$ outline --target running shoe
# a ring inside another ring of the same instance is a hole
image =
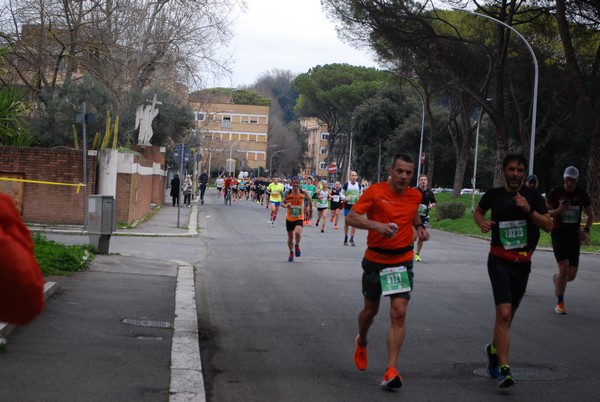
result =
[[[347,234],[344,239],[344,243],[343,243],[346,247],[348,244],[348,239]]]
[[[272,224],[273,222],[272,218],[271,217],[268,221],[269,224]]]
[[[358,343],[360,335],[356,335],[355,343],[354,362],[356,367],[361,371],[365,371],[368,365],[368,360],[367,347],[366,345],[362,346]]]
[[[338,230],[338,225],[336,225],[338,224],[334,225],[334,230]]]
[[[513,379],[510,371],[510,367],[507,365],[503,365],[500,369],[500,371],[498,379],[499,388],[505,388],[513,386],[515,383]]]
[[[417,262],[421,262],[422,260],[417,252],[416,254],[415,252],[415,259]]]
[[[319,218],[316,222],[315,226],[318,227],[320,222]]]
[[[556,314],[567,314],[565,306],[564,301],[562,302],[560,302],[556,305],[554,310]]]
[[[354,239],[351,237],[350,239],[350,243],[354,248],[355,244]]]
[[[402,378],[398,372],[395,367],[388,367],[386,372],[381,383],[381,387],[388,389],[396,389],[402,387]]]
[[[500,373],[499,370],[499,363],[498,356],[496,351],[492,352],[492,345],[488,343],[485,347],[485,353],[488,361],[487,370],[490,377],[495,378],[499,378]]]
[[[275,227],[275,226],[274,222],[271,222],[271,227]]]
[[[295,247],[295,255],[296,257],[300,257],[301,256],[301,252],[299,247],[297,244]]]
[[[294,257],[294,253],[292,252],[290,252],[289,255],[288,260],[289,262],[293,262]]]
[[[324,227],[321,228],[321,233],[324,233]]]
[[[307,226],[311,226],[311,220],[309,220],[311,219],[307,220]]]

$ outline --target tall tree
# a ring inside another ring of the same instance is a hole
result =
[[[376,94],[378,90],[389,81],[388,73],[377,70],[373,68],[357,67],[346,64],[330,64],[312,68],[306,73],[299,75],[294,82],[294,88],[298,91],[299,95],[295,110],[298,115],[306,117],[316,117],[328,125],[328,162],[336,162],[338,166],[347,167],[348,149],[350,143],[351,121],[355,108],[367,99]]]
[[[569,78],[577,95],[577,99],[589,138],[589,159],[587,173],[588,190],[591,197],[593,210],[596,217],[600,217],[600,104],[598,95],[600,88],[600,4],[596,1],[573,1],[568,3],[564,0],[556,0],[556,10],[555,14],[559,32],[564,51],[567,70]],[[574,39],[572,33],[575,29],[580,35],[587,33],[587,37],[596,43],[595,50],[592,57],[586,57],[576,47],[576,43],[583,43]],[[583,25],[586,29],[582,30]]]
[[[138,0],[107,1],[93,0],[76,2],[53,0],[16,0],[0,4],[0,37],[12,51],[6,61],[11,65],[5,81],[24,87],[29,92],[29,98],[37,103],[34,111],[47,118],[49,104],[63,95],[61,88],[79,80],[84,74],[111,91],[117,99],[117,113],[138,94],[152,85],[171,88],[174,93],[180,83],[190,86],[200,86],[203,72],[210,71],[218,74],[228,70],[228,59],[219,56],[219,51],[231,38],[231,9],[244,5],[243,0],[160,0],[156,1]]]

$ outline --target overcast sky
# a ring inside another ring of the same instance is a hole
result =
[[[314,66],[335,63],[346,63],[358,66],[376,67],[376,64],[366,50],[356,50],[338,39],[333,23],[327,19],[321,8],[320,0],[246,0],[248,11],[239,15],[233,27],[234,37],[227,52],[232,54],[235,61],[233,75],[210,86],[236,87],[253,84],[261,74],[275,69],[291,71],[295,74],[304,73]]]

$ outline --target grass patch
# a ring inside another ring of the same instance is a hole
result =
[[[35,257],[41,269],[44,276],[51,275],[67,275],[74,272],[84,271],[89,269],[91,262],[95,256],[93,248],[89,245],[81,245],[67,246],[48,239],[44,234],[34,233],[33,236]]]
[[[472,195],[462,195],[458,198],[452,198],[451,193],[439,193],[435,195],[437,203],[435,208],[430,211],[430,227],[450,232],[487,238],[491,238],[490,233],[484,235],[475,223],[471,213]],[[447,219],[437,220],[436,211],[437,207],[442,203],[461,202],[465,204],[466,208],[464,216],[458,219]],[[582,244],[581,250],[588,252],[597,252],[600,248],[600,226],[596,225],[592,228],[589,244]],[[541,231],[538,247],[552,247],[550,234],[543,231]],[[477,206],[481,197],[476,194],[474,205]],[[489,219],[489,210],[487,215]]]

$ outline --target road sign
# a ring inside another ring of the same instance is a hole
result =
[[[334,162],[327,167],[328,172],[332,174],[335,174],[337,171],[337,166]]]

